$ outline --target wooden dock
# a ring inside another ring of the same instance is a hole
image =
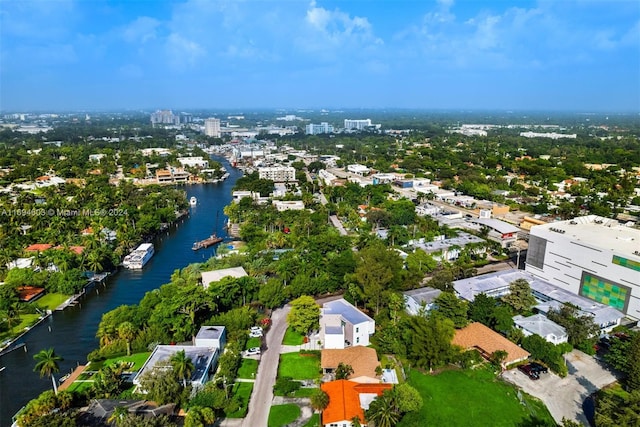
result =
[[[71,386],[72,383],[76,381],[76,380],[84,371],[88,365],[79,365],[71,374],[58,388],[59,392],[66,389]]]

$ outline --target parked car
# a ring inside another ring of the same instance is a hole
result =
[[[263,329],[260,327],[251,327],[250,330],[249,336],[252,338],[262,337],[263,335]]]
[[[548,373],[548,368],[545,366],[537,362],[532,362],[529,364],[531,367],[532,371],[538,374],[543,373]]]
[[[246,354],[247,356],[260,355],[261,353],[261,351],[259,347],[254,347],[247,350],[246,349]]]
[[[522,365],[518,366],[518,369],[526,375],[532,380],[537,380],[540,378],[538,373],[534,371],[534,370],[530,364],[525,364],[527,365]]]

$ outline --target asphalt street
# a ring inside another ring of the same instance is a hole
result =
[[[248,413],[242,424],[243,427],[263,427],[268,425],[268,417],[273,398],[273,387],[275,384],[279,361],[280,349],[287,327],[287,316],[291,307],[288,305],[274,311],[271,316],[272,324],[265,337],[266,349],[263,346],[263,349],[249,405]]]

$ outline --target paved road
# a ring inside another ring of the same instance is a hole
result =
[[[268,417],[273,398],[273,387],[275,384],[279,359],[280,349],[287,327],[287,323],[286,319],[291,307],[287,305],[283,308],[275,310],[272,314],[272,325],[266,336],[266,349],[262,353],[260,362],[256,378],[249,405],[248,413],[242,425],[244,427],[265,427],[268,423]]]
[[[582,406],[586,398],[599,389],[616,381],[616,377],[613,372],[602,366],[596,359],[577,350],[573,350],[565,356],[569,370],[567,377],[561,378],[554,374],[543,374],[539,380],[533,381],[521,372],[515,369],[503,373],[503,378],[517,385],[524,391],[538,398],[543,401],[556,422],[561,423],[563,417],[579,422],[585,425],[589,425]]]

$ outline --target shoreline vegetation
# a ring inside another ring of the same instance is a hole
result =
[[[99,284],[106,286],[106,282],[108,277],[117,275],[121,268],[121,263],[118,263],[112,271],[94,274],[89,278],[79,293],[71,295],[57,294],[64,295],[66,299],[54,307],[47,305],[44,307],[39,307],[38,301],[52,294],[46,293],[41,297],[29,303],[35,304],[40,315],[35,322],[25,326],[20,330],[17,331],[18,335],[4,339],[0,346],[0,356],[9,352],[13,351],[12,347],[17,341],[39,325],[56,311],[61,311],[71,306],[75,306],[80,299],[85,296],[88,290],[93,288]],[[145,237],[140,243],[150,242],[159,236],[168,229],[172,225],[177,225],[180,220],[189,215],[188,209],[181,211],[174,221],[159,229],[154,233]],[[124,260],[125,253],[120,261]],[[18,324],[17,328],[22,326]]]

